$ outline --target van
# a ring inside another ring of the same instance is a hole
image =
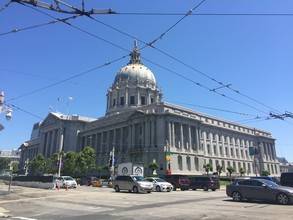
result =
[[[220,189],[220,181],[218,177],[204,176],[198,176],[190,178],[190,188],[193,190],[199,189],[203,189],[204,191],[208,191],[210,188],[213,191],[217,190],[215,189]]]
[[[280,183],[282,186],[286,186],[293,187],[293,172],[285,172],[287,173],[283,173],[281,174]]]
[[[120,175],[115,178],[113,184],[113,188],[114,188],[116,192],[120,192],[120,190],[127,190],[130,192],[138,193],[140,192],[144,192],[151,193],[154,187],[153,183],[150,182],[145,179],[144,177],[135,175]]]
[[[174,192],[177,188],[179,188],[183,191],[184,190],[188,190],[189,188],[189,179],[186,175],[170,174],[168,175],[166,175],[164,179],[168,182],[172,184]]]

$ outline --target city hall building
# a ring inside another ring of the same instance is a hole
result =
[[[262,170],[267,170],[274,176],[280,176],[280,170],[276,155],[275,140],[269,132],[239,124],[162,101],[163,93],[159,89],[153,72],[142,64],[139,52],[135,41],[134,49],[131,54],[130,62],[118,71],[112,85],[108,88],[107,95],[106,115],[97,119],[73,115],[71,116],[58,113],[50,113],[44,121],[35,125],[31,139],[21,145],[21,166],[38,154],[42,154],[47,157],[62,150],[79,152],[87,146],[94,148],[97,155],[97,166],[108,164],[110,151],[115,150],[116,163],[131,162],[146,165],[154,161],[159,165],[158,175],[163,175],[167,173],[177,174],[200,175],[205,173],[204,164],[212,164],[214,173],[218,164],[223,167],[222,176],[227,172],[227,167],[233,166],[238,174],[241,167],[245,169],[246,175],[259,175]],[[250,155],[249,148],[253,148],[254,155]]]

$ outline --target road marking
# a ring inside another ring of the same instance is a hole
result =
[[[36,219],[30,218],[22,217],[11,217],[14,219],[29,220],[38,220]]]

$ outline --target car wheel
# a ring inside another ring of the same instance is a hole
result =
[[[147,191],[147,193],[151,193],[151,191]]]
[[[240,193],[237,191],[236,191],[232,193],[232,197],[234,201],[242,201],[242,197],[241,193]]]
[[[137,186],[134,186],[133,188],[133,192],[136,193],[138,193],[138,189]]]
[[[204,187],[203,185],[203,189],[204,191],[208,191],[208,186],[205,185]]]
[[[156,191],[160,192],[161,190],[160,186],[156,186]]]
[[[216,191],[216,189],[212,189],[212,191]]]
[[[286,194],[282,193],[281,193],[277,195],[277,201],[279,204],[286,205],[289,203],[289,198]]]
[[[115,192],[119,192],[120,190],[118,185],[116,185],[115,188]]]
[[[185,191],[186,189],[185,188],[181,188],[181,191]]]
[[[177,188],[175,184],[171,184],[173,185],[173,191],[176,191]]]

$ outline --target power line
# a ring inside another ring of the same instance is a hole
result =
[[[12,70],[0,67],[0,70],[4,71],[9,72],[25,75],[33,77],[38,78],[46,79],[54,81],[60,81],[60,79],[53,78],[41,75],[38,75],[30,73],[22,72],[14,70]],[[102,87],[100,87],[93,85],[77,82],[70,82],[68,81],[66,82],[74,85],[84,86],[87,87],[91,87],[100,89]]]
[[[74,15],[76,16],[67,17],[69,18],[60,19],[58,18],[55,20],[41,24],[35,25],[28,27],[18,29],[14,29],[8,32],[0,33],[0,37],[1,36],[9,34],[16,33],[22,31],[28,30],[40,27],[49,25],[54,24],[60,22],[64,22],[68,20],[77,18],[80,15]]]
[[[248,116],[254,116],[246,113],[239,112],[223,109],[222,109],[211,107],[204,106],[192,104],[183,102],[173,101],[166,101],[168,102],[177,103],[179,104],[192,106],[201,108],[213,110],[218,111],[230,113],[239,115]],[[259,116],[255,116],[253,117],[257,117]]]
[[[55,4],[49,3],[43,1],[33,0],[12,0],[10,1],[15,2],[21,4],[26,4],[31,5],[35,7],[37,6],[42,8],[61,13],[70,14],[82,15],[101,14],[112,14],[116,13],[116,12],[109,8],[110,9],[98,9],[92,8],[91,10],[87,11],[85,11],[85,5],[84,0],[82,0],[82,9],[76,8],[78,7],[72,6],[70,5],[65,2],[58,0],[54,0]],[[71,9],[73,9],[69,11],[69,10],[62,9],[61,6],[66,7]]]
[[[194,14],[190,14],[190,16],[293,16],[293,14],[291,13],[198,13]],[[151,16],[179,16],[186,15],[183,13],[168,13],[161,12],[157,13],[151,12],[117,12],[113,15],[124,15]]]
[[[1,12],[9,6],[12,2],[13,1],[10,1],[7,3],[2,7],[1,6],[0,12]]]
[[[10,99],[4,102],[12,101],[26,96],[31,95],[35,93],[39,92],[52,87],[60,84],[70,80],[86,74],[93,71],[101,68],[111,64],[120,60],[123,59],[129,55],[125,55],[112,61],[99,66],[88,70],[83,72],[70,77],[62,80],[53,84],[51,84],[49,85],[35,90],[24,94]]]
[[[182,75],[170,70],[166,68],[165,69],[167,70],[174,73],[178,76],[192,82],[197,85],[204,88],[214,92],[222,96],[237,102],[254,109],[259,111],[262,112],[267,113],[263,111],[245,103],[230,97],[229,97],[222,93],[220,93],[203,85]],[[128,51],[126,49],[121,47],[116,44],[114,44],[89,32],[75,26],[66,21],[61,21],[64,23],[81,31],[99,39],[110,44],[123,50],[124,50]],[[163,36],[164,35],[178,24],[182,19],[186,17],[190,12],[189,12],[182,18],[177,22],[169,28],[162,34],[159,36]],[[208,75],[196,70],[198,72],[204,75],[210,79],[220,84],[220,85],[224,85],[224,84],[208,76]],[[54,18],[54,17],[46,13],[34,8],[32,8],[32,9],[36,10],[41,13],[46,14],[46,15],[51,17]],[[146,45],[149,46],[150,46],[154,48],[152,44],[161,38],[156,38],[153,42]],[[199,7],[204,1],[201,2],[201,3],[194,7],[195,8]],[[149,60],[148,61],[153,63],[163,68],[162,66],[155,63]],[[24,4],[22,5],[25,5],[27,7],[31,7]],[[120,33],[124,33],[122,32],[120,31]],[[113,28],[116,30],[118,29]],[[183,63],[182,61],[179,62]]]

